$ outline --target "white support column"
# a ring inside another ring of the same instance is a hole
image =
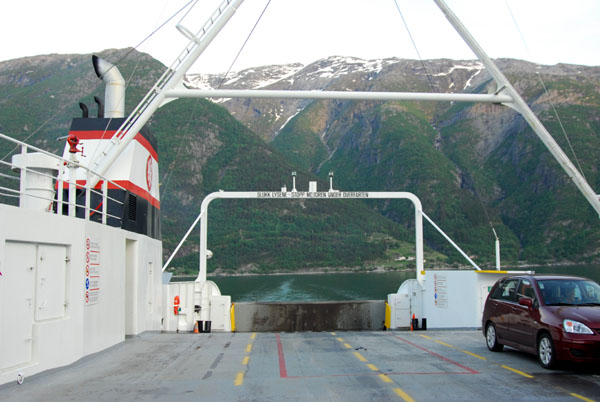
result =
[[[90,177],[89,170],[86,176],[85,194],[85,205],[84,214],[85,220],[89,221],[91,212],[90,210],[91,200],[91,194],[92,194],[90,186]]]
[[[200,216],[201,217],[200,224],[200,248],[199,259],[200,257],[199,266],[199,273],[196,282],[202,283],[206,282],[207,268],[207,257],[206,253],[207,247],[207,224],[208,214],[206,213],[207,209],[202,209]]]
[[[106,225],[107,221],[107,213],[108,207],[107,209],[108,197],[108,180],[104,179],[102,182],[102,224]]]
[[[423,240],[423,216],[420,203],[419,205],[415,204],[415,234],[416,262],[416,275],[417,279],[422,286],[425,279],[424,261]]]
[[[76,181],[77,167],[73,163],[68,165],[69,174],[68,209],[68,216],[75,217],[76,213]]]
[[[500,257],[500,242],[498,238],[496,238],[495,243],[496,262],[496,270],[501,270]]]
[[[60,163],[59,166],[59,170],[56,182],[57,196],[57,201],[56,206],[57,204],[56,212],[59,216],[63,214],[63,202],[64,186],[64,182],[63,180],[65,172],[64,164]]]
[[[26,205],[27,198],[26,193],[27,195],[27,167],[25,166],[20,169],[20,196],[19,205],[22,207]],[[27,154],[27,146],[22,144],[21,148],[21,152],[22,160],[26,162]]]

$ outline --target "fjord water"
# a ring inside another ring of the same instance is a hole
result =
[[[416,278],[414,271],[376,273],[374,272],[322,274],[304,274],[212,277],[208,279],[216,282],[220,289],[222,294],[232,296],[232,301],[237,302],[257,301],[261,302],[284,301],[317,301],[362,300],[386,300],[388,294],[396,292],[404,280]],[[587,277],[600,283],[600,264],[588,265],[555,266],[524,268],[515,268],[515,270],[530,270],[541,273],[567,274]]]

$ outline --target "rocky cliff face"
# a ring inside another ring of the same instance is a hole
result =
[[[382,190],[411,190],[423,198],[435,217],[448,221],[449,230],[475,248],[483,247],[477,238],[490,236],[489,219],[515,250],[511,257],[525,259],[577,258],[597,252],[600,239],[594,227],[598,220],[585,201],[521,116],[508,107],[487,104],[327,101],[293,101],[233,99],[220,101],[236,118],[256,132],[295,163],[325,178],[329,170],[336,171],[336,180],[346,188]],[[221,88],[245,88],[436,92],[492,93],[497,90],[490,76],[478,61],[426,60],[424,69],[419,61],[402,59],[366,60],[331,56],[306,66],[284,66],[255,69],[233,74],[224,81],[219,76],[204,77],[204,85],[214,87],[222,81]],[[542,66],[518,60],[500,59],[497,64],[553,135],[563,149],[581,168],[593,187],[598,187],[600,77],[600,68],[569,65]],[[390,204],[376,207],[385,215],[399,219],[408,214]],[[580,241],[567,241],[566,231],[582,231]],[[469,232],[460,228],[467,223],[476,227]],[[190,77],[189,85],[194,86],[199,77]]]
[[[513,109],[497,105],[454,103],[220,99],[211,102],[185,100],[171,103],[161,109],[148,124],[159,140],[165,250],[171,249],[194,216],[204,195],[219,189],[234,190],[277,189],[288,182],[290,170],[302,172],[302,188],[317,175],[325,183],[329,170],[335,173],[334,187],[345,190],[410,191],[422,198],[425,212],[479,262],[494,261],[491,223],[501,238],[504,261],[548,262],[597,259],[600,253],[600,234],[597,216],[525,122]],[[311,206],[313,214],[303,220],[292,216],[293,207],[279,206],[270,212],[255,204],[222,208],[213,240],[222,249],[220,266],[240,266],[267,260],[271,267],[289,261],[312,266],[326,260],[332,264],[349,263],[322,246],[331,242],[355,262],[365,258],[353,250],[371,249],[380,256],[387,242],[369,243],[378,227],[388,236],[409,241],[413,210],[401,202],[382,201],[360,206],[323,209],[320,205]],[[381,91],[493,92],[497,90],[479,61],[427,60],[424,68],[419,61],[392,58],[372,61],[332,56],[308,65],[264,66],[224,76],[219,75],[188,76],[185,84],[191,87],[220,88],[317,89]],[[76,104],[82,100],[93,110],[93,95],[103,96],[103,87],[92,73],[88,55],[47,55],[0,63],[0,131],[22,139],[35,132],[30,141],[47,149],[57,150],[56,138],[65,134],[71,118],[81,114]],[[540,66],[522,61],[503,59],[496,62],[570,157],[575,150],[576,159],[593,188],[600,188],[599,162],[600,158],[600,68],[568,65]],[[126,110],[131,111],[165,68],[147,55],[121,50],[108,50],[100,55],[117,64],[129,83]],[[450,256],[453,252],[439,235],[426,226],[425,236],[429,246]],[[321,254],[292,253],[282,260],[275,249],[288,249],[290,244],[303,244],[306,249],[317,248]],[[190,265],[196,265],[194,246],[184,251]],[[240,223],[250,226],[249,232],[239,231]],[[296,205],[298,210],[306,211],[306,205]],[[237,247],[231,255],[230,243]]]

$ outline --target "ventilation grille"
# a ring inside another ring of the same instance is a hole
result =
[[[137,210],[137,198],[134,194],[129,194],[128,205],[128,219],[134,221],[136,220]]]

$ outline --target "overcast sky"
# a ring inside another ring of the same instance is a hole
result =
[[[271,0],[266,12],[233,68],[234,71],[252,66],[298,62],[305,64],[332,55],[351,56],[368,59],[388,57],[418,58],[396,6],[394,0]],[[54,53],[91,53],[106,49],[135,46],[190,0],[55,0],[3,1],[0,7],[0,61],[27,56]],[[491,57],[508,57],[528,60],[543,64],[567,63],[600,66],[600,0],[445,0]],[[432,0],[397,0],[422,58],[474,59],[473,55],[450,26]],[[222,72],[228,69],[269,0],[246,0],[230,22],[193,67],[193,72]],[[138,48],[169,66],[188,41],[173,27],[183,17],[183,12]],[[221,1],[217,0],[199,0],[194,8],[181,23],[195,33]]]

